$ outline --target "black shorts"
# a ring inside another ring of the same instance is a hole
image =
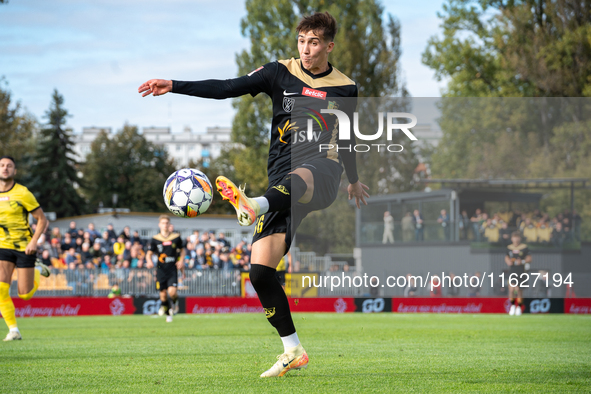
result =
[[[267,236],[277,233],[286,233],[285,242],[287,246],[286,253],[289,249],[292,241],[297,229],[307,214],[311,212],[324,209],[330,206],[335,200],[337,196],[343,169],[340,164],[332,160],[324,158],[318,158],[296,167],[309,169],[312,173],[314,178],[314,193],[311,201],[306,204],[297,203],[293,204],[291,209],[275,212],[269,212],[258,217],[255,223],[255,228],[253,236],[253,243]],[[275,181],[269,183],[269,189],[283,181],[283,176]]]
[[[170,287],[178,287],[178,272],[175,265],[174,269],[164,269],[158,268],[156,278],[156,289],[159,291],[167,290]]]
[[[518,276],[524,273],[525,272],[525,268],[524,265],[517,265],[513,264],[515,265],[510,266],[510,274],[515,274]]]
[[[35,267],[36,258],[36,254],[28,255],[24,252],[25,251],[21,252],[10,249],[0,249],[0,260],[4,261],[8,261],[16,264],[16,268],[31,268]]]
[[[524,265],[517,265],[513,264],[515,265],[510,266],[509,273],[509,278],[516,278],[518,281],[518,285],[514,287],[520,288],[522,286],[520,286],[523,280],[523,278],[521,278],[521,274],[525,273],[525,269]]]

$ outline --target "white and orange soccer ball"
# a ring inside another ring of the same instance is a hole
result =
[[[196,169],[185,168],[177,171],[170,175],[164,184],[163,193],[164,201],[168,209],[175,215],[180,217],[189,218],[196,217],[206,212],[212,201],[212,187],[210,181],[204,173]]]

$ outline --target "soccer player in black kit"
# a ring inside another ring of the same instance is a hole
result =
[[[520,276],[530,269],[529,268],[532,258],[527,245],[521,242],[521,233],[518,231],[514,231],[511,236],[512,243],[507,246],[507,250],[505,258],[505,262],[509,267],[509,275],[515,277],[518,281],[518,286],[512,286],[509,283],[509,294],[511,306],[510,309],[509,314],[518,316],[522,314],[523,299],[521,287],[519,285],[524,279]]]
[[[305,124],[295,125],[292,113],[302,109],[294,98],[306,99],[306,108],[321,113],[322,109],[339,109],[353,119],[357,94],[357,84],[328,63],[328,55],[333,49],[337,28],[335,19],[329,13],[316,13],[301,20],[296,29],[300,59],[280,60],[263,65],[247,75],[235,79],[187,82],[153,79],[141,85],[137,91],[144,96],[151,94],[156,96],[171,92],[206,98],[222,99],[264,92],[272,99],[273,114],[268,164],[269,187],[262,197],[250,198],[230,180],[222,176],[215,179],[219,193],[235,207],[240,225],[248,226],[256,222],[251,259],[250,280],[257,293],[269,322],[277,329],[284,346],[284,352],[270,369],[262,373],[261,377],[282,376],[290,370],[308,367],[308,357],[297,336],[286,295],[275,275],[277,265],[289,249],[296,229],[307,213],[328,207],[335,201],[344,165],[349,184],[348,189],[349,199],[355,198],[357,207],[368,197],[367,187],[358,180],[354,149],[335,149],[342,145],[338,138],[338,122],[335,115],[326,115],[326,131],[319,133],[319,139],[312,148],[298,149],[296,130]]]
[[[159,313],[161,315],[167,315],[167,322],[172,322],[172,315],[178,312],[178,296],[177,292],[178,280],[178,269],[182,269],[182,263],[184,259],[185,251],[181,237],[178,233],[170,232],[170,221],[169,217],[165,215],[161,215],[159,219],[159,226],[160,232],[150,240],[149,248],[146,254],[146,261],[152,264],[152,257],[154,253],[157,257],[157,276],[156,287],[160,294],[161,306]],[[170,296],[170,301],[167,297]]]

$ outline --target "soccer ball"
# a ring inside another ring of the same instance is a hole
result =
[[[195,169],[186,168],[177,171],[170,175],[164,184],[163,193],[164,201],[167,207],[174,215],[185,218],[190,217],[196,217],[204,213],[210,205],[212,200],[212,187],[210,181],[204,173]]]

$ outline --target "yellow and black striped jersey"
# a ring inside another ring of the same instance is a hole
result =
[[[16,250],[21,252],[25,250],[32,237],[32,231],[29,224],[29,213],[34,211],[40,207],[35,197],[25,186],[15,183],[11,189],[5,192],[0,192],[0,248]]]

